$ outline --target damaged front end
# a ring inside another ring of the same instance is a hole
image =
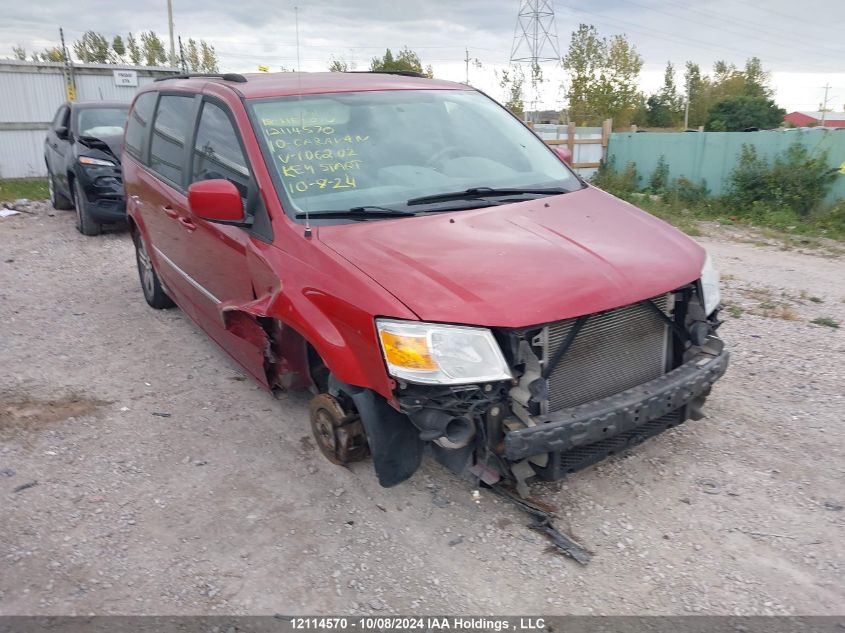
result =
[[[389,370],[396,379],[395,401],[404,421],[394,418],[391,424],[407,426],[402,450],[411,450],[412,461],[418,463],[422,445],[428,445],[434,457],[455,472],[469,473],[490,485],[506,480],[527,496],[526,480],[535,476],[548,480],[558,479],[689,419],[698,419],[712,384],[725,373],[729,357],[716,333],[720,323],[717,309],[706,315],[699,281],[665,294],[619,308],[527,328],[494,330],[492,334],[504,359],[509,377],[470,384],[433,385],[404,380],[391,365],[391,351],[395,351],[396,362],[427,367],[426,347],[408,338],[399,340],[398,351],[384,348]],[[458,374],[486,352],[471,350],[447,371]],[[361,412],[366,432],[382,433],[383,422]],[[388,477],[391,486],[414,472],[406,467]],[[374,449],[375,466],[382,481],[381,465]],[[400,452],[387,450],[394,465]]]

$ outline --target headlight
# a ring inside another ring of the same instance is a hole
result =
[[[461,326],[443,325],[419,322],[377,319],[376,323],[384,357],[391,376],[414,383],[433,384],[461,384],[511,379],[511,374],[499,347],[489,329]]]
[[[113,162],[106,160],[94,158],[86,156],[82,156],[78,159],[81,164],[85,165],[100,166],[114,166]]]
[[[718,271],[714,267],[710,255],[707,253],[701,272],[700,280],[702,292],[702,301],[705,314],[709,316],[716,308],[719,304],[721,300],[719,283],[720,279]]]

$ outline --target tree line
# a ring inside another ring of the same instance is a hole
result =
[[[183,58],[186,70],[193,72],[219,72],[219,60],[214,47],[204,40],[188,39],[180,54],[177,46],[175,58],[171,58],[163,39],[153,31],[140,32],[137,37],[131,32],[124,38],[120,33],[110,38],[100,33],[89,30],[71,44],[72,58],[79,63],[122,64],[182,67]],[[13,55],[15,59],[48,62],[66,62],[64,51],[56,46],[29,53],[21,46],[13,46]]]
[[[662,87],[647,96],[639,87],[639,80],[644,61],[634,45],[623,35],[603,37],[595,26],[582,24],[572,33],[567,50],[560,62],[568,77],[565,92],[569,107],[562,118],[583,125],[599,125],[603,119],[612,118],[616,127],[626,127],[633,124],[643,127],[679,128],[685,124],[690,128],[704,127],[714,131],[736,131],[752,127],[771,128],[782,124],[785,112],[773,100],[773,90],[769,87],[770,75],[757,57],[749,58],[742,69],[721,60],[715,63],[711,74],[704,73],[696,62],[685,62],[682,86],[676,84],[676,70],[671,61],[667,63]],[[540,67],[529,68],[528,76],[519,64],[496,72],[499,85],[503,92],[503,105],[519,116],[524,116],[527,86],[535,92],[545,81]],[[431,65],[424,67],[418,54],[406,47],[396,54],[388,48],[384,55],[371,59],[371,71],[409,71],[433,77]],[[352,69],[350,63],[342,59],[333,58],[328,70],[343,72]]]
[[[569,76],[565,91],[568,102],[568,119],[579,125],[598,125],[603,119],[612,118],[616,127],[625,127],[633,124],[646,127],[700,127],[714,131],[737,131],[752,127],[771,128],[781,124],[785,113],[772,99],[773,92],[769,85],[770,75],[757,57],[750,57],[741,69],[724,61],[716,61],[711,75],[704,74],[697,63],[689,61],[685,64],[682,90],[676,83],[676,70],[671,61],[666,64],[662,88],[647,96],[637,86],[644,61],[634,45],[623,35],[603,38],[594,25],[580,24],[571,36],[568,48],[560,63]],[[519,114],[524,108],[522,85],[524,79],[519,68],[511,68],[510,73],[502,72],[500,85],[505,89],[505,103]]]

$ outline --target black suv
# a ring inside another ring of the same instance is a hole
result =
[[[120,160],[123,148],[123,134],[129,107],[127,103],[99,101],[67,103],[60,106],[49,128],[45,141],[45,157],[51,202],[56,209],[77,209],[77,229],[85,235],[97,235],[102,231],[102,224],[125,221],[125,204]]]

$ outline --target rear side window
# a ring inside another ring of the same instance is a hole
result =
[[[185,142],[192,124],[191,116],[193,111],[194,98],[190,96],[161,95],[154,122],[150,151],[150,168],[166,179],[179,186],[183,184],[183,167],[185,163]]]
[[[246,160],[242,150],[238,135],[230,119],[222,108],[212,102],[204,102],[198,126],[193,155],[191,182],[221,178],[231,181],[239,190],[242,197],[246,198],[250,178]]]
[[[138,97],[128,119],[125,137],[125,151],[137,159],[142,159],[144,142],[148,137],[148,128],[153,113],[157,92],[147,92]]]

